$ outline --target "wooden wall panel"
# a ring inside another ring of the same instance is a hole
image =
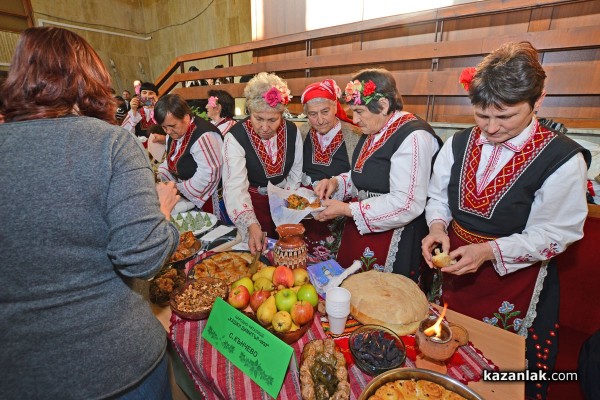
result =
[[[355,43],[360,40],[360,35],[348,35],[345,36],[315,40],[312,43],[312,50],[311,55],[316,56],[320,55],[343,54],[347,52],[355,51]]]
[[[550,29],[567,29],[575,27],[588,26],[598,26],[600,23],[600,1],[595,1],[579,2],[571,4],[558,5],[553,8],[552,21],[550,25]]]
[[[265,62],[300,58],[306,55],[306,43],[295,43],[285,46],[268,48],[254,51],[254,55],[258,63],[259,62]]]
[[[479,38],[487,38],[497,36],[527,32],[531,14],[531,10],[525,10],[507,13],[483,15],[470,18],[462,18],[444,21],[443,28],[442,41],[452,41]]]
[[[571,127],[600,126],[600,89],[600,0],[576,0],[569,2],[546,0],[483,0],[477,2],[459,5],[421,13],[416,13],[299,33],[236,46],[179,57],[186,60],[219,56],[227,52],[253,51],[254,64],[243,67],[234,67],[222,72],[231,75],[238,75],[267,70],[276,72],[286,79],[294,97],[289,109],[294,113],[302,112],[299,97],[306,85],[324,78],[335,78],[342,89],[354,73],[363,68],[372,67],[385,67],[395,75],[399,90],[405,99],[407,109],[420,115],[432,122],[445,123],[473,123],[472,108],[465,92],[458,82],[458,77],[463,68],[477,65],[484,56],[507,41],[529,40],[540,49],[540,58],[548,74],[547,89],[549,94],[542,108],[543,116],[558,120]],[[227,87],[238,95],[244,87],[232,85]],[[171,76],[171,82],[178,82],[184,74]],[[198,75],[207,74],[203,70]]]
[[[365,50],[386,48],[420,44],[435,42],[435,23],[421,23],[423,24],[407,25],[392,29],[388,29],[377,31],[366,32],[362,34],[362,49]]]

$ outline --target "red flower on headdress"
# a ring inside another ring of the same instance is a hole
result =
[[[376,89],[376,84],[372,81],[370,80],[364,84],[363,92],[363,96],[368,96],[374,93]]]
[[[472,67],[468,67],[463,70],[460,75],[459,79],[459,83],[461,83],[464,89],[468,92],[470,88],[471,83],[474,77],[476,72],[476,68]]]
[[[276,107],[278,104],[283,102],[283,98],[280,91],[275,87],[273,85],[267,92],[263,94],[263,97],[267,103],[270,107]]]

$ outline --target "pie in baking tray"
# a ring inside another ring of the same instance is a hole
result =
[[[428,316],[429,304],[425,295],[414,281],[402,275],[373,270],[352,275],[345,279],[341,286],[351,291],[351,313],[354,318],[363,324],[374,324],[384,326],[392,330],[400,336],[412,334],[416,331],[420,322]]]
[[[221,252],[208,257],[204,259],[193,267],[190,272],[190,277],[194,279],[207,276],[224,280],[230,284],[243,277],[249,276],[249,264],[252,260],[252,255],[247,252]],[[258,263],[258,271],[267,265],[259,260]]]

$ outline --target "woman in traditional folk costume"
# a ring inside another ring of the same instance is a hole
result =
[[[149,82],[143,82],[140,87],[140,95],[133,98],[130,103],[130,108],[121,125],[125,129],[138,136],[149,138],[149,134],[148,130],[157,123],[154,117],[154,107],[158,99],[158,90],[156,86]]]
[[[216,215],[223,221],[225,212],[219,204],[219,195],[218,190],[221,180],[223,160],[222,155],[223,140],[220,133],[216,127],[203,119],[194,116],[186,101],[178,95],[171,94],[163,96],[157,103],[154,112],[156,120],[167,134],[166,157],[158,169],[158,176],[163,181],[175,181],[179,192],[197,208]]]
[[[223,90],[209,90],[208,95],[210,96],[206,107],[207,115],[210,119],[210,122],[220,130],[223,136],[231,129],[236,122],[233,118],[235,114],[235,100],[229,93]]]
[[[304,112],[308,118],[308,123],[302,125],[300,129],[304,139],[302,185],[313,190],[320,180],[336,176],[349,170],[353,152],[360,138],[361,132],[347,116],[338,99],[341,95],[341,91],[333,79],[326,80],[308,85],[302,94],[301,101],[304,105]],[[340,216],[324,223],[313,219],[307,219],[302,222],[306,229],[305,237],[308,246],[309,260],[315,262],[335,258],[339,247],[346,217]]]
[[[432,250],[439,246],[457,262],[442,269],[442,299],[454,310],[526,337],[528,368],[532,370],[552,371],[557,347],[557,325],[559,290],[557,269],[551,259],[583,236],[583,225],[587,212],[586,196],[586,159],[590,153],[570,139],[539,124],[535,116],[545,95],[544,86],[546,75],[538,60],[537,51],[527,42],[505,44],[485,58],[477,67],[465,70],[461,77],[473,106],[476,126],[457,133],[446,142],[437,158],[430,186],[426,215],[431,233],[422,241],[423,256],[432,267]],[[526,382],[527,397],[541,398],[545,396],[546,386],[545,382]]]
[[[321,180],[314,191],[323,199],[322,204],[327,207],[317,218],[322,221],[343,215],[353,218],[346,223],[337,259],[342,267],[349,267],[354,260],[362,260],[363,270],[374,269],[402,274],[417,281],[421,259],[420,241],[426,234],[426,226],[423,213],[425,205],[433,158],[441,146],[441,141],[427,123],[412,113],[402,111],[403,103],[392,74],[384,69],[368,69],[359,72],[345,88],[345,99],[353,112],[353,121],[364,133],[354,151],[351,170],[334,178]],[[351,203],[340,201],[347,198],[352,198]]]
[[[302,141],[300,133],[293,123],[283,119],[282,115],[291,96],[286,84],[281,78],[274,74],[260,73],[250,80],[244,91],[247,106],[250,116],[234,125],[225,137],[224,152],[223,192],[228,215],[244,238],[248,237],[248,243],[251,253],[259,250],[261,245],[262,231],[266,231],[269,237],[276,237],[275,226],[271,218],[266,186],[269,182],[279,187],[294,190],[299,186],[302,172]]]

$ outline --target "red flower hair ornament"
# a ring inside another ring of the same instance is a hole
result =
[[[459,79],[459,83],[461,83],[465,91],[469,91],[471,83],[474,77],[476,72],[476,68],[472,67],[466,67],[461,73]]]
[[[373,100],[377,101],[378,100],[384,97],[384,95],[375,91],[377,88],[375,83],[371,80],[366,82],[362,81],[355,80],[348,83],[345,89],[344,94],[344,98],[347,103],[357,105],[366,105]]]
[[[292,97],[290,94],[290,90],[286,87],[282,88],[274,86],[272,86],[269,90],[262,95],[263,98],[270,107],[275,107],[279,104],[287,105]]]

